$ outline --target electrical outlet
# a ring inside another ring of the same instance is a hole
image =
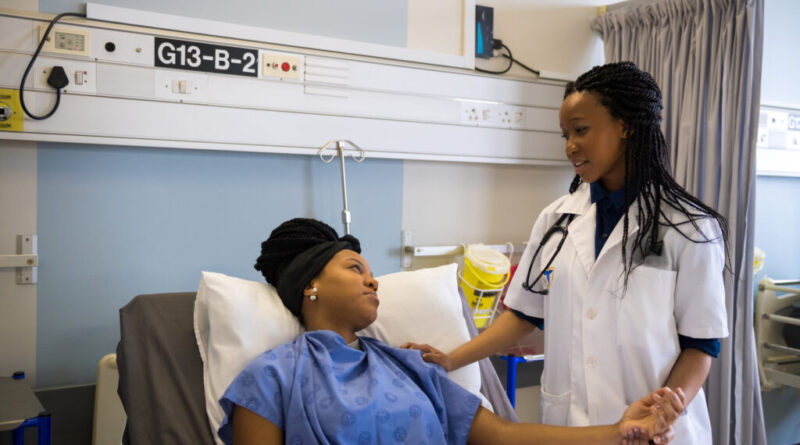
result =
[[[465,124],[479,126],[479,116],[481,112],[480,104],[474,103],[472,102],[460,101],[460,123]]]
[[[283,80],[303,81],[304,75],[304,55],[274,52],[260,51],[261,67],[259,74],[259,78],[275,78]]]
[[[96,75],[96,65],[87,61],[59,59],[40,57],[34,65],[34,87],[49,90],[53,88],[47,84],[47,80],[54,66],[59,66],[63,67],[70,83],[62,89],[62,93],[74,93],[95,94],[97,82]]]
[[[492,125],[504,128],[523,128],[525,124],[525,113],[523,109],[519,107],[499,105],[494,108],[494,117],[492,121]]]
[[[522,107],[513,106],[484,101],[470,101],[462,100],[460,103],[460,123],[470,125],[485,127],[516,129],[525,128],[526,118],[526,110]]]

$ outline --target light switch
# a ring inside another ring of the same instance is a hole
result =
[[[189,80],[173,80],[173,84],[172,87],[173,93],[186,94],[191,94],[191,86]]]

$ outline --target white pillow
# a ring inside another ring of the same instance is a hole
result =
[[[290,341],[304,331],[298,321],[285,307],[271,285],[237,278],[218,273],[202,272],[195,305],[194,318],[194,329],[203,364],[204,388],[207,412],[212,433],[217,443],[221,443],[216,434],[224,415],[218,401],[232,381],[247,364],[260,353]],[[408,341],[430,344],[448,353],[470,339],[462,312],[460,298],[457,287],[456,263],[435,268],[378,276],[380,302],[377,321],[359,334],[378,338],[393,347]],[[477,362],[448,374],[457,383],[480,398],[480,371]]]
[[[376,338],[396,348],[405,342],[426,343],[446,353],[450,352],[471,339],[463,316],[461,298],[458,290],[457,265],[454,263],[440,267],[388,274],[377,278],[379,283],[378,295],[380,300],[377,320],[358,334]],[[448,373],[449,377],[465,389],[480,397],[481,378],[479,366],[476,362]]]
[[[283,304],[273,286],[263,283],[231,277],[223,274],[203,271],[201,277],[194,308],[194,330],[203,364],[204,392],[208,417],[213,436],[218,443],[223,444],[216,434],[224,416],[224,412],[218,402],[232,381],[247,364],[260,353],[290,341],[303,332],[302,326]]]

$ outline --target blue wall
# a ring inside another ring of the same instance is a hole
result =
[[[221,2],[205,0],[137,0],[93,0],[94,3],[231,23],[316,35],[405,47],[407,40],[407,0],[267,0],[228,0]],[[68,12],[85,12],[85,2],[72,0],[39,0],[39,8],[41,12],[55,13]]]
[[[800,177],[784,177],[758,176],[756,183],[756,207],[755,244],[766,252],[765,267],[755,279],[759,280],[765,276],[775,279],[800,279]]]
[[[118,310],[136,294],[196,290],[201,270],[210,270],[256,280],[263,279],[252,267],[261,243],[280,222],[300,215],[324,220],[342,233],[341,214],[342,204],[338,164],[325,164],[317,157],[244,153],[86,146],[41,143],[38,152],[38,227],[40,256],[37,333],[38,387],[94,382],[97,360],[114,350],[119,337]],[[365,254],[377,276],[400,269],[399,244],[402,214],[402,161],[368,159],[360,164],[348,162],[348,197],[353,219],[350,232],[361,238]]]
[[[260,276],[251,268],[261,242],[279,222],[302,215],[324,220],[341,232],[341,189],[338,166],[324,164],[315,157],[49,144],[39,144],[37,209],[40,261],[37,310],[37,386],[44,387],[94,382],[98,359],[114,350],[119,337],[118,309],[139,293],[195,290],[201,270],[211,270],[259,280]],[[261,27],[404,47],[407,39],[407,2],[403,0],[300,0],[284,1],[138,0],[101,0],[97,3]],[[361,164],[351,164],[348,170],[349,205],[353,216],[352,232],[362,239],[365,255],[378,275],[398,270],[402,201],[402,161],[368,160]],[[41,12],[85,11],[85,3],[72,0],[39,0]]]

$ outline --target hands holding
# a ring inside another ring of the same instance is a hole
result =
[[[431,346],[426,344],[419,344],[408,342],[400,346],[402,349],[410,349],[422,351],[422,357],[424,361],[434,363],[442,367],[445,371],[449,372],[455,369],[455,365],[450,356]]]
[[[623,445],[641,445],[648,444],[648,439],[657,444],[667,444],[673,437],[673,432],[671,427],[685,409],[685,395],[680,387],[673,391],[669,388],[665,387],[652,393],[629,406],[623,414],[622,418],[618,423]]]
[[[672,426],[686,408],[686,397],[682,389],[678,388],[674,391],[667,387],[655,391],[632,404],[626,409],[616,426],[623,445],[646,445],[650,443],[665,444],[671,441],[674,437]],[[452,357],[427,344],[409,343],[402,344],[400,348],[420,350],[424,361],[437,364],[449,372],[459,367]]]

